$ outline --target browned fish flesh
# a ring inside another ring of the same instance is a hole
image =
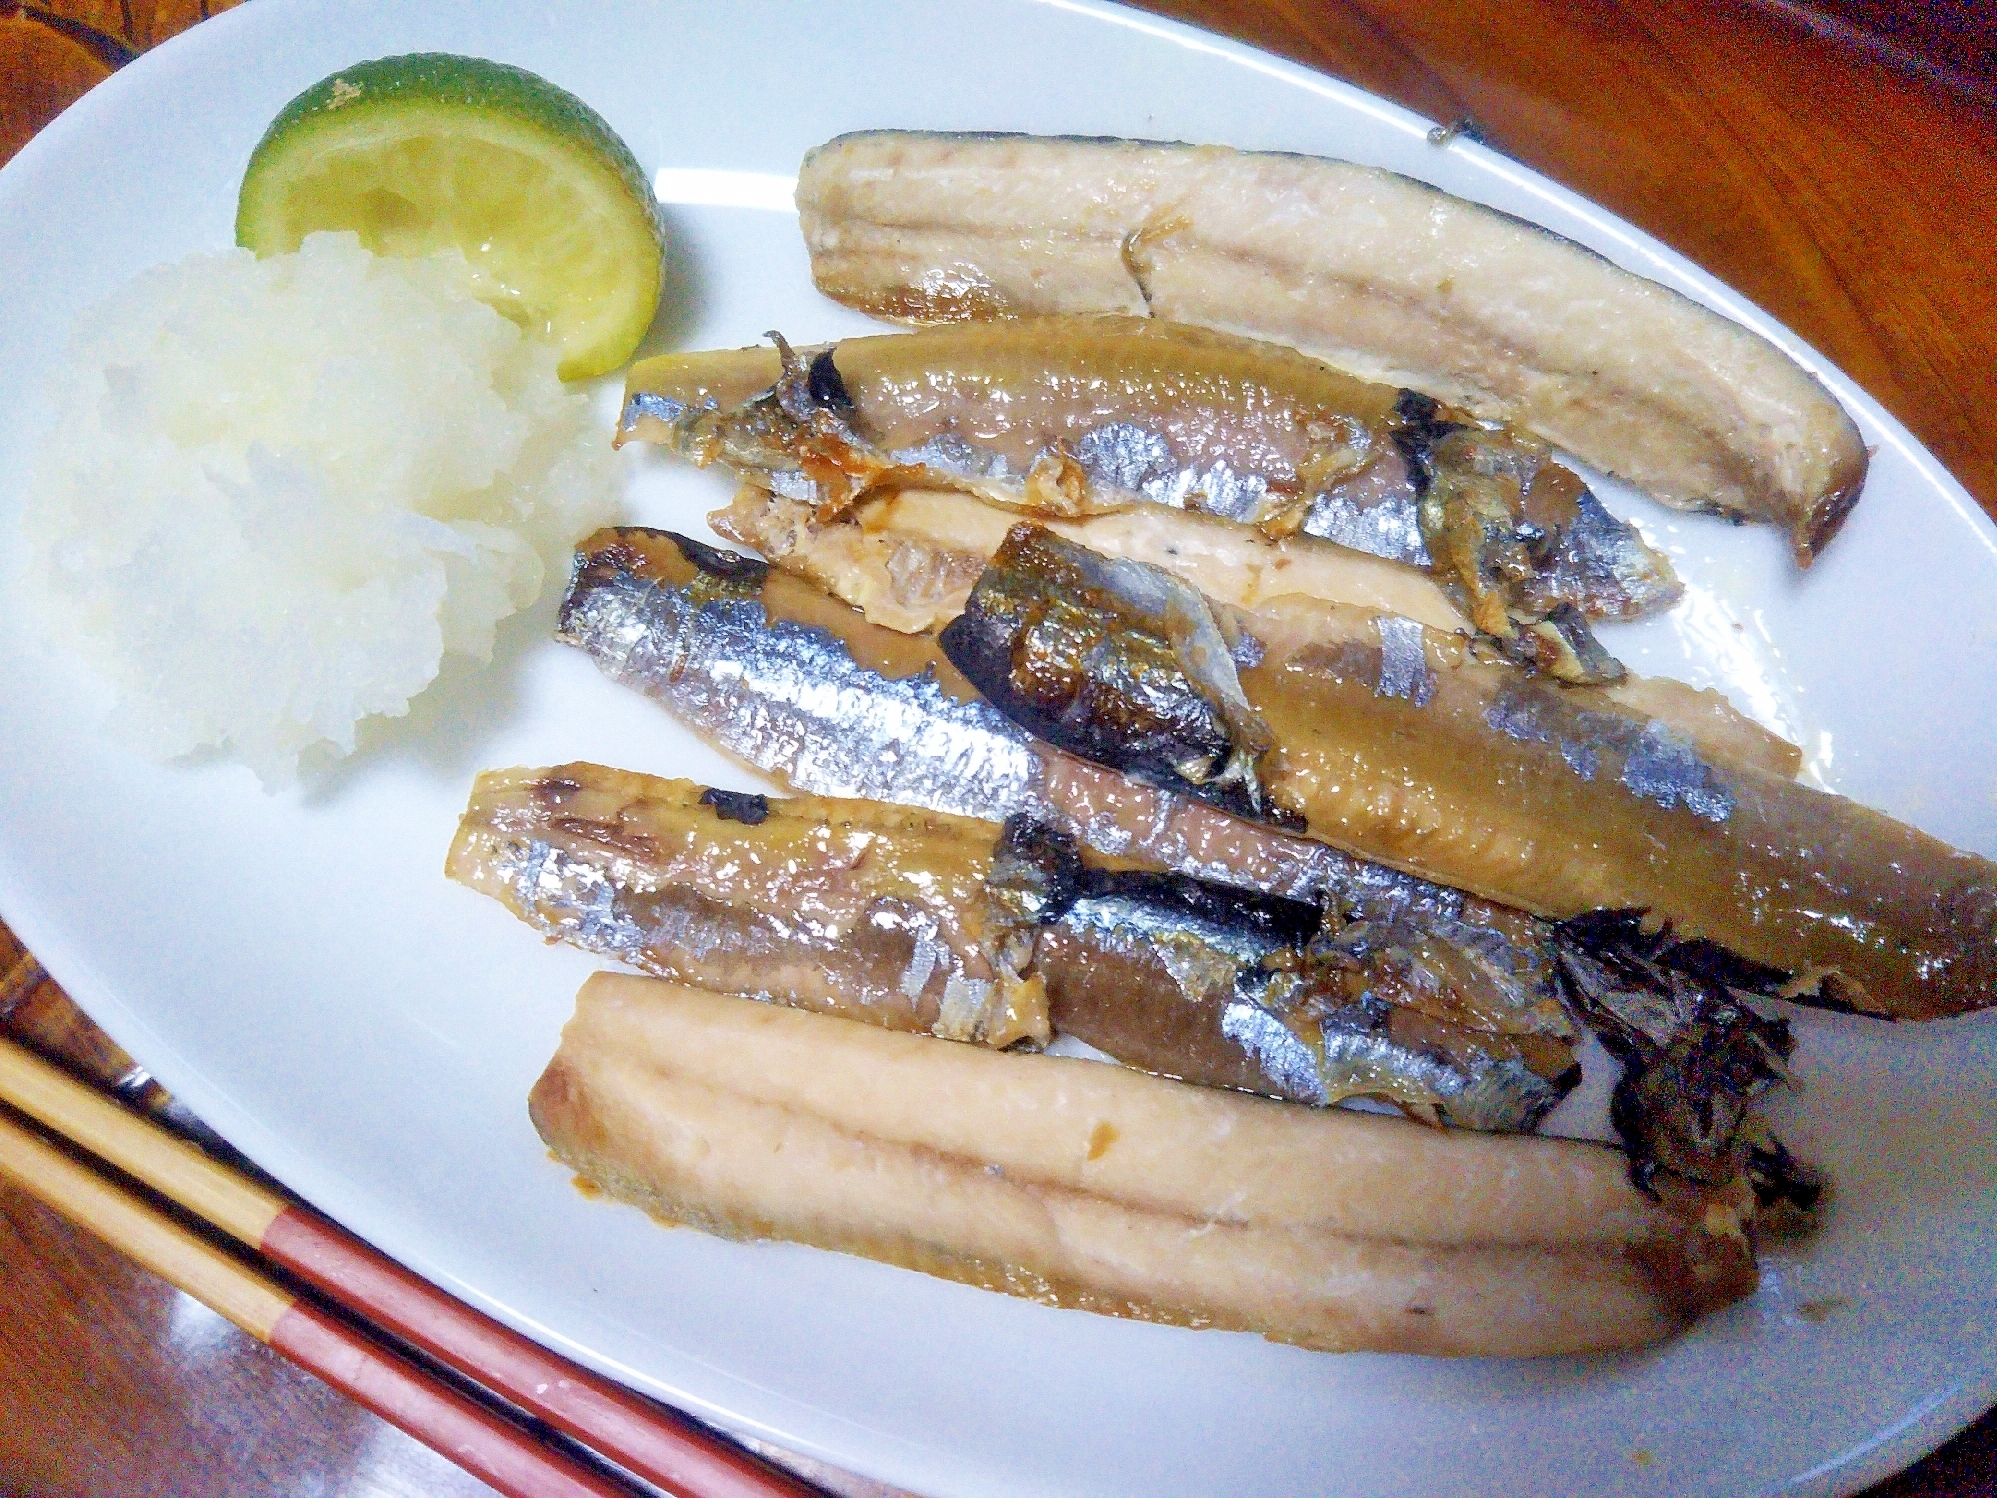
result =
[[[1837,531],[1860,493],[1869,456],[1854,422],[1817,379],[1761,336],[1554,233],[1392,172],[1316,157],[1148,142],[1011,135],[878,131],[841,136],[805,156],[796,197],[816,284],[831,297],[876,315],[923,324],[1098,312],[1147,316],[1281,342],[1365,379],[1420,392],[1473,416],[1531,433],[1673,505],[1770,523],[1786,532],[1799,565],[1808,565]]]

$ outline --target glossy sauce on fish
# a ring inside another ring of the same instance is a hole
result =
[[[1130,313],[1276,340],[1373,380],[1407,387],[1545,439],[1679,507],[1771,522],[1787,533],[1799,564],[1807,566],[1835,534],[1861,492],[1869,455],[1856,424],[1814,376],[1756,333],[1549,230],[1392,172],[1320,157],[1163,142],[914,131],[868,131],[840,137],[806,155],[796,195],[816,285],[829,296],[877,315],[917,323],[1020,319],[1050,314]]]
[[[1639,908],[1746,958],[1803,976],[1839,974],[1848,1001],[1914,1019],[1987,1006],[1997,983],[1997,867],[1851,802],[1757,770],[1714,763],[1669,729],[1584,688],[1559,687],[1480,657],[1473,645],[1396,617],[1300,602],[1241,619],[1257,657],[1238,672],[1240,691],[1273,745],[1255,765],[1270,806],[1301,818],[1313,838],[1552,918],[1599,909]],[[1031,699],[1020,720],[1085,754],[1099,699],[1149,713],[1159,726],[1213,706],[1210,693],[1183,673],[1095,671],[1098,643],[1133,661],[1129,598],[1092,597],[1089,581],[1101,561],[1042,531],[1018,529],[942,641],[954,663],[1000,707]],[[1202,786],[1171,779],[1171,743],[1161,740],[1141,771],[1163,787],[1198,794]],[[1195,735],[1183,747],[1195,767],[1214,751]],[[1049,669],[1047,662],[1088,662],[1085,673]],[[1169,627],[1153,626],[1152,661]]]
[[[945,810],[976,794],[1026,813],[1045,844],[1066,837],[1124,866],[1175,871],[1268,896],[1308,901],[1326,913],[1309,962],[1270,973],[1246,968],[1234,937],[1209,941],[1178,918],[1130,920],[1129,890],[1089,889],[1037,934],[1036,970],[1056,1015],[1135,1063],[1177,1073],[1192,1053],[1209,1078],[1238,1086],[1244,1045],[1266,1089],[1284,1097],[1370,1091],[1431,1117],[1529,1116],[1548,1086],[1564,1091],[1569,1021],[1547,1002],[1550,957],[1565,939],[1528,915],[1247,820],[1083,761],[1043,743],[1026,745],[1030,761],[1004,759],[1024,741],[953,667],[934,668],[935,642],[878,628],[801,580],[665,532],[603,531],[583,546],[564,614],[564,634],[613,675],[657,699],[751,762],[810,792],[864,781],[888,799]],[[1671,1061],[1644,1074],[1679,1079],[1649,1091],[1627,1121],[1638,1167],[1683,1118],[1733,1119],[1708,1140],[1718,1158],[1739,1159],[1736,1136],[1752,1119],[1704,1100],[1704,1081]],[[904,725],[980,776],[955,781],[931,762],[903,762],[874,753],[871,724],[912,713]],[[1724,1023],[1702,1010],[1684,1033],[1751,1049],[1761,1021],[1731,999]],[[1176,996],[1118,1032],[1119,982],[1163,979]],[[1581,955],[1622,962],[1626,937],[1594,939]],[[1743,1213],[1739,1177],[1719,1195],[1723,1212]],[[1683,1044],[1668,1024],[1656,1040],[1660,1055],[1678,1056]],[[1084,924],[1072,961],[1063,956],[1072,918]],[[1704,1186],[1692,1190],[1694,1215],[1716,1202]],[[1630,947],[1637,967],[1649,950],[1646,936]],[[1310,1069],[1284,1061],[1302,1052],[1314,1058]]]
[[[495,897],[539,931],[662,977],[883,1026],[990,1045],[1046,1044],[1055,1028],[1138,1067],[1202,1084],[1237,1088],[1321,1106],[1354,1096],[1380,1097],[1426,1119],[1482,1129],[1527,1130],[1578,1080],[1570,1025],[1549,986],[1550,968],[1514,974],[1493,955],[1430,930],[1425,957],[1394,944],[1386,927],[1351,923],[1314,905],[1177,875],[1085,863],[1073,838],[1024,818],[995,824],[861,801],[740,795],[581,763],[544,771],[488,772],[479,778],[446,867],[452,876]]]
[[[956,487],[1038,515],[1073,517],[1155,505],[1242,523],[1271,538],[1319,538],[1430,571],[1480,629],[1556,674],[1614,679],[1582,616],[1635,618],[1671,603],[1680,590],[1667,562],[1613,516],[1539,443],[1447,411],[1428,398],[1350,378],[1288,349],[1138,318],[1053,318],[868,339],[773,358],[764,391],[729,405],[756,366],[750,352],[661,356],[632,370],[621,433],[664,443],[702,463],[719,461],[777,493],[812,505],[822,521],[884,486]],[[1560,635],[1543,626],[1564,613],[1575,616]]]
[[[869,498],[839,519],[820,524],[804,504],[745,483],[730,506],[708,517],[720,533],[760,551],[782,570],[809,580],[893,631],[919,634],[942,628],[963,611],[972,589],[1018,519],[1017,513],[961,492],[901,489]],[[1270,541],[1254,529],[1152,506],[1144,510],[1044,522],[1047,531],[1107,557],[1148,563],[1175,574],[1218,603],[1258,611],[1292,598],[1348,604],[1405,617],[1450,634],[1468,629],[1468,622],[1427,575],[1340,548],[1301,544],[1295,537]],[[1601,688],[1621,705],[1663,720],[1713,758],[1793,777],[1802,765],[1800,749],[1741,714],[1719,693],[1666,678],[1629,674]]]

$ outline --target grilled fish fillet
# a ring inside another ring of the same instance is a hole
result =
[[[1285,347],[1146,318],[1050,317],[843,340],[824,349],[662,354],[631,369],[619,434],[662,443],[700,463],[716,462],[792,498],[809,498],[823,519],[887,485],[956,488],[1043,519],[1156,508],[1213,517],[1273,539],[1297,538],[1299,551],[1360,551],[1428,573],[1475,625],[1542,667],[1571,676],[1584,664],[1540,625],[1558,613],[1584,635],[1588,618],[1634,619],[1671,605],[1682,590],[1667,561],[1613,515],[1534,438],[1476,423],[1413,392],[1356,380]]]
[[[921,323],[1105,312],[1157,317],[1285,343],[1364,378],[1421,391],[1482,417],[1521,427],[1673,505],[1766,522],[1786,532],[1798,564],[1807,566],[1836,532],[1859,496],[1869,458],[1855,424],[1817,379],[1760,336],[1553,233],[1392,172],[1314,157],[1149,142],[1010,135],[877,131],[841,136],[805,156],[796,196],[815,281],[830,296],[875,315]]]
[[[1379,1090],[1408,1106],[1411,1053],[1449,1034],[1420,1035],[1431,994],[1478,1011],[1480,994],[1502,1000],[1479,1026],[1517,1039],[1518,1059],[1560,1086],[1560,1061],[1534,1062],[1518,1024],[1541,984],[1548,942],[1558,942],[1561,979],[1627,1056],[1619,1127],[1647,1180],[1665,1166],[1702,1194],[1770,1191],[1808,1210],[1803,1175],[1744,1110],[1756,1092],[1780,1080],[1787,1032],[1739,1000],[1785,986],[1789,970],[1743,962],[1708,943],[1649,935],[1633,912],[1606,912],[1556,936],[1524,914],[1364,861],[1027,741],[923,638],[883,630],[799,579],[669,533],[629,529],[603,531],[583,545],[563,612],[563,638],[588,652],[608,676],[651,696],[721,746],[806,793],[861,795],[941,813],[1029,817],[1105,856],[1324,907],[1338,915],[1337,956],[1357,960],[1362,1014],[1297,1026],[1234,1008],[1235,965],[1218,985],[1211,946],[1191,965],[1169,952],[1180,934],[1174,916],[1126,941],[1117,930],[1136,909],[1114,897],[1067,907],[1089,927],[1074,955],[1058,952],[1066,932],[1041,932],[1083,984],[1047,983],[1055,1019],[1136,1064],[1190,1076],[1186,1045],[1205,1054],[1205,1080],[1251,1086],[1238,1047],[1251,1048],[1263,1085],[1278,1074],[1338,1092],[1381,1041],[1397,1085]],[[728,942],[661,949],[684,915],[677,895],[655,900],[651,871],[625,867],[630,848],[657,841],[650,808],[612,796],[615,816],[575,816],[559,809],[581,781],[566,772],[547,791],[513,785],[471,809],[459,852],[471,852],[472,879],[543,929],[669,976],[736,984]],[[1124,978],[1156,978],[1160,966],[1188,1002],[1146,1036],[1102,996]],[[851,975],[827,983],[791,965],[785,1002],[848,1004],[868,989]],[[875,1022],[931,1022],[893,1000],[865,1011]],[[812,902],[777,888],[759,901],[763,913]],[[1298,1044],[1338,1066],[1292,1068]],[[868,949],[900,973],[915,953]],[[1386,1026],[1348,1022],[1384,1002]],[[1488,1051],[1502,1076],[1512,1040]],[[1287,1081],[1269,1090],[1294,1098],[1313,1095]],[[1486,1094],[1531,1101],[1531,1088]],[[1228,1045],[1212,1050],[1215,1021]],[[727,914],[710,902],[702,920]]]
[[[1241,667],[1224,679],[1177,643],[1177,614],[1151,608],[1144,564],[1104,558],[1040,529],[1016,527],[939,643],[989,702],[1051,743],[1238,814],[1270,817],[1355,854],[1554,919],[1598,909],[1639,909],[1755,962],[1797,973],[1836,973],[1845,1001],[1904,1018],[1933,1018],[1997,1002],[1997,866],[1848,800],[1751,768],[1715,763],[1670,729],[1587,688],[1558,686],[1484,660],[1466,642],[1372,611],[1297,601],[1239,617]]]
[[[659,976],[884,1026],[1002,1047],[1065,1032],[1129,1064],[1189,1081],[1326,1105],[1354,1096],[1380,1097],[1428,1120],[1481,1129],[1529,1130],[1579,1079],[1570,1026],[1552,990],[1550,961],[1514,968],[1518,948],[1489,929],[1446,920],[1352,921],[1318,906],[1183,876],[1085,862],[1071,837],[1024,817],[996,823],[850,799],[745,795],[583,763],[549,769],[485,772],[478,779],[445,868],[448,875],[497,899],[537,930]]]
[[[1617,1151],[1574,1142],[1436,1131],[1397,1119],[1310,1109],[1185,1085],[1094,1062],[988,1051],[638,978],[598,975],[585,985],[556,1055],[530,1095],[530,1115],[554,1154],[591,1181],[663,1218],[742,1238],[781,1238],[851,1252],[1055,1304],[1190,1326],[1247,1330],[1313,1348],[1514,1357],[1600,1351],[1658,1342],[1699,1312],[1751,1292],[1756,1278],[1746,1240],[1686,1223],[1631,1187]]]
[[[781,569],[811,580],[891,630],[920,633],[941,628],[961,612],[972,588],[1018,518],[1017,513],[962,492],[901,489],[869,499],[847,517],[820,525],[808,506],[746,483],[730,506],[708,517],[719,533],[760,551]],[[1217,602],[1250,610],[1266,610],[1290,598],[1351,605],[1407,618],[1447,634],[1462,631],[1466,623],[1440,590],[1420,573],[1342,548],[1301,545],[1293,538],[1273,541],[1239,525],[1157,508],[1043,523],[1048,531],[1104,555],[1153,564],[1183,579]],[[1714,760],[1794,778],[1801,766],[1801,749],[1742,714],[1722,694],[1667,678],[1628,673],[1600,690],[1624,708],[1664,721]]]

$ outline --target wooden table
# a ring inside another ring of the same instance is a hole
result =
[[[1906,423],[1997,514],[1997,162],[1997,11],[1884,0],[1515,0],[1509,7],[1444,0],[1150,0],[1149,8],[1245,39],[1399,101],[1439,121],[1474,120],[1485,140],[1645,227],[1750,296],[1826,353]],[[0,1495],[273,1495],[336,1490],[346,1495],[469,1494],[488,1491],[13,1191],[0,1191]],[[0,162],[114,65],[234,0],[48,0],[46,9],[0,1]],[[28,1032],[112,1076],[125,1066],[0,927],[0,1025]],[[1997,1493],[1997,1414],[1875,1493],[1880,1498]],[[834,1492],[883,1495],[880,1487],[814,1466],[810,1473]]]

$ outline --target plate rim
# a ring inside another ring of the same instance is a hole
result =
[[[1460,139],[1447,149],[1472,153],[1479,165],[1539,202],[1574,213],[1645,265],[1639,272],[1688,294],[1763,335],[1817,377],[1852,415],[1903,454],[1915,471],[1997,556],[1997,523],[1911,432],[1850,377],[1781,322],[1664,242],[1557,181],[1483,144]],[[96,1022],[232,1143],[283,1181],[315,1175],[309,1154],[258,1123],[96,976],[84,945],[67,939],[56,916],[18,874],[0,838],[0,910],[31,952]],[[70,137],[89,133],[134,84],[124,81],[241,45],[240,34],[283,29],[292,13],[312,9],[317,0],[266,0],[214,16],[142,55],[73,103],[0,171],[0,205],[17,192],[31,192],[44,160],[66,148]],[[1425,133],[1431,123],[1415,112],[1339,79],[1226,36],[1104,0],[957,0],[974,6],[1033,6],[1132,29],[1256,72],[1367,115],[1404,134]],[[1997,1403],[1997,1357],[1971,1378],[1863,1444],[1776,1485],[1784,1492],[1851,1493],[1905,1467],[1959,1433]],[[515,1309],[418,1253],[401,1260],[477,1308],[586,1364],[673,1400],[726,1426],[859,1471],[851,1452],[710,1401],[605,1356]],[[337,1212],[317,1193],[310,1199],[338,1221],[368,1220],[364,1190],[352,1182],[358,1201],[343,1201]]]

